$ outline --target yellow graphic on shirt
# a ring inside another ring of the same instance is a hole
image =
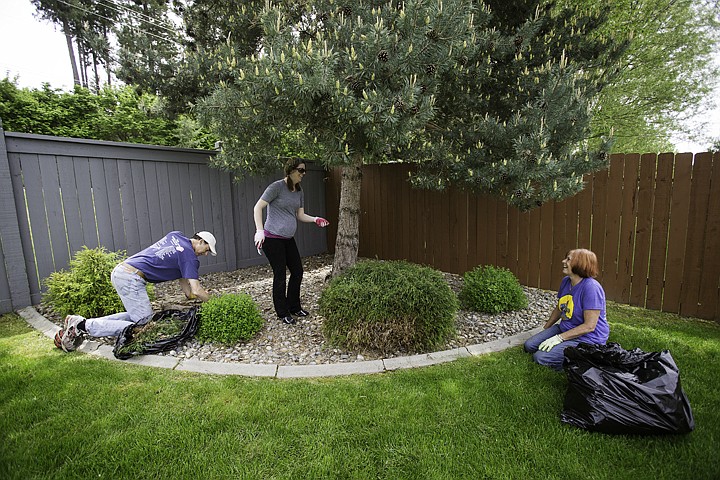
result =
[[[568,320],[572,317],[574,309],[574,304],[572,295],[567,294],[569,295],[565,295],[558,300],[558,308],[561,312],[561,316],[560,320]]]

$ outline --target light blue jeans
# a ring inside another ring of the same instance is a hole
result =
[[[554,347],[548,352],[540,351],[538,348],[541,343],[547,339],[561,333],[560,325],[556,324],[547,329],[543,330],[530,338],[525,342],[524,347],[525,351],[533,355],[533,360],[538,364],[550,367],[557,371],[563,371],[564,349],[570,347],[575,346],[582,341],[581,338],[564,341]]]
[[[86,331],[93,337],[119,336],[128,325],[134,324],[143,325],[149,321],[153,313],[146,288],[146,281],[135,273],[130,272],[120,264],[111,272],[111,282],[121,299],[126,311],[98,318],[86,319]]]

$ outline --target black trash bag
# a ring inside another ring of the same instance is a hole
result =
[[[637,348],[631,351],[624,350],[619,344],[595,345],[581,343],[574,347],[565,348],[563,365],[569,383],[564,402],[564,408],[560,421],[583,429],[611,434],[636,434],[641,435],[690,433],[694,428],[694,420],[688,399],[680,384],[679,371],[669,351],[647,353]]]
[[[124,329],[121,335],[117,338],[113,353],[116,358],[123,360],[139,355],[153,354],[174,349],[186,340],[194,336],[197,331],[199,323],[198,307],[193,307],[187,310],[168,309],[155,313],[145,325],[130,325]],[[144,332],[150,332],[150,329],[156,329],[154,333],[155,339],[149,342],[138,342],[137,338]],[[168,335],[161,335],[163,330],[173,332]]]

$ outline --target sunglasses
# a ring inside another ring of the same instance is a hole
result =
[[[304,168],[296,168],[297,171],[301,174],[305,174],[307,170]]]

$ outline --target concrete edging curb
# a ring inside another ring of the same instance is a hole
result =
[[[537,328],[498,340],[454,349],[424,354],[358,362],[314,365],[290,365],[223,363],[154,355],[145,355],[132,358],[121,362],[153,367],[200,373],[223,375],[234,375],[254,377],[299,378],[328,377],[380,373],[402,369],[421,367],[444,363],[467,357],[482,355],[521,345],[529,338],[543,328]],[[31,306],[16,311],[28,324],[48,337],[52,339],[60,328],[40,314]],[[87,340],[77,349],[81,352],[114,361],[121,361],[114,357],[111,346]]]

